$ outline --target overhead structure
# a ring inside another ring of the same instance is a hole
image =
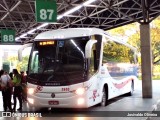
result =
[[[108,30],[116,27],[125,25],[131,23],[136,22],[140,23],[141,47],[142,72],[142,93],[144,98],[152,98],[152,54],[151,49],[150,30],[149,23],[153,20],[160,15],[160,0],[55,0],[57,5],[57,22],[49,23],[37,23],[35,13],[35,0],[0,0],[0,29],[11,29],[16,31],[16,42],[24,43],[33,39],[39,33],[45,31],[64,28],[88,27],[100,28],[106,30]]]
[[[150,22],[158,16],[159,16],[160,12],[160,0],[55,0],[57,4],[57,22],[48,24],[49,23],[36,23],[35,14],[35,0],[1,0],[0,3],[0,29],[12,29],[16,31],[16,41],[19,42],[23,42],[28,41],[34,38],[38,33],[49,30],[64,28],[87,27],[93,27],[100,28],[106,30],[134,22],[144,23],[148,23]]]

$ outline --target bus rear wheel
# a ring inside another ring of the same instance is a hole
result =
[[[106,97],[106,93],[105,88],[103,88],[102,95],[102,100],[100,104],[102,107],[106,106],[107,98]]]

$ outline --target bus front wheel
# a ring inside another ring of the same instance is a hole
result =
[[[107,95],[105,88],[103,88],[102,97],[101,105],[102,107],[106,106],[107,98],[106,97],[106,93]]]

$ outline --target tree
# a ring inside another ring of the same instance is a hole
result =
[[[105,44],[104,48],[104,52],[103,54],[107,61],[118,62],[116,61],[121,62],[134,62],[132,61],[133,59],[133,55],[132,58],[130,52],[131,54],[131,52],[129,48],[124,46],[123,45],[112,42],[108,42],[108,44]]]
[[[22,61],[18,61],[18,57],[16,56],[10,56],[7,61],[7,62],[11,63],[13,67],[17,69],[19,71],[26,71],[28,66],[28,64],[29,56],[24,56]],[[9,69],[14,69],[10,66],[11,68]]]
[[[110,34],[114,37],[118,39],[120,38],[125,40],[122,41],[125,41],[129,43],[131,45],[136,48],[138,53],[140,53],[140,37],[139,28],[139,24],[137,23],[134,23],[120,27],[107,31]],[[126,59],[130,59],[131,57],[131,55],[128,55]],[[141,60],[139,56],[138,61],[140,65],[140,60]]]
[[[138,52],[140,52],[140,35],[139,24],[137,23],[133,23],[128,25],[127,25],[117,28],[113,29],[109,31],[108,32],[112,35],[117,36],[121,36],[123,38],[128,38],[127,42],[133,46],[136,47]],[[154,20],[151,24],[151,42],[152,48],[153,64],[159,64],[160,62],[160,33],[159,35],[160,31],[160,17],[158,17],[158,18]]]
[[[19,70],[20,71],[27,71],[28,64],[29,56],[24,56],[21,62],[18,62],[17,67]]]
[[[151,26],[152,28],[151,29],[151,33],[152,47],[153,60],[153,64],[159,64],[160,62],[160,33],[159,35],[160,31],[160,17],[156,19],[152,22]]]

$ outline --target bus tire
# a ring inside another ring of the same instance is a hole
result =
[[[102,98],[102,100],[100,104],[102,107],[105,107],[107,102],[107,96],[108,92],[107,94],[105,88],[103,88],[102,95],[103,93]]]
[[[131,85],[131,89],[129,93],[127,94],[130,96],[132,96],[134,91],[134,82],[132,81]]]

